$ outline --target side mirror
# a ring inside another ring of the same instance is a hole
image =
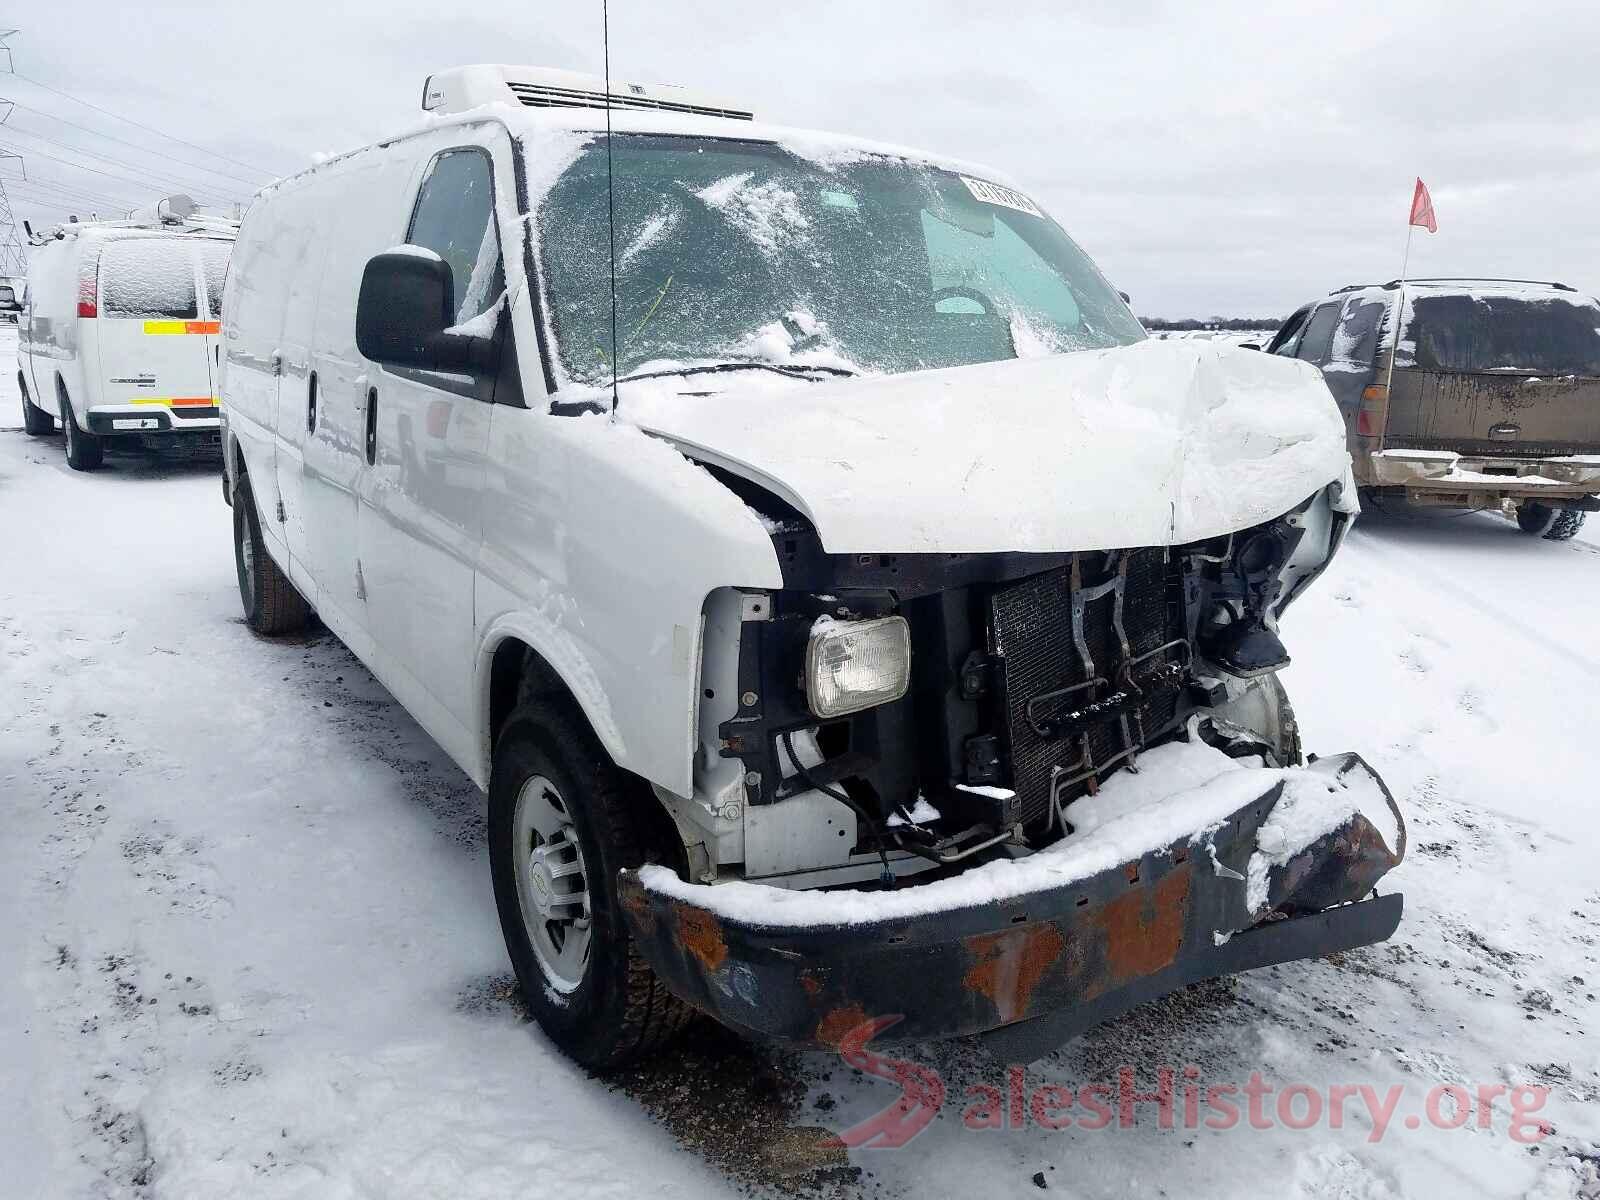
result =
[[[17,301],[14,287],[7,285],[0,285],[0,310],[7,311],[17,311],[21,307]]]
[[[433,251],[411,246],[380,253],[369,261],[363,273],[356,314],[356,347],[364,357],[383,364],[446,371],[478,370],[487,363],[490,339],[450,332],[455,308],[451,267]]]
[[[1121,300],[1127,305],[1131,306],[1131,297],[1128,292],[1119,290],[1117,293]]]

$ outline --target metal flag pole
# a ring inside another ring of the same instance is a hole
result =
[[[1409,264],[1409,256],[1416,227],[1408,214],[1407,236],[1395,310],[1394,331],[1385,384],[1386,399],[1392,383],[1395,362],[1398,352],[1404,309],[1406,280]]]

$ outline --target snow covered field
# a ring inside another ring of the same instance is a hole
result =
[[[1230,345],[1253,344],[1259,348],[1267,345],[1277,331],[1276,327],[1251,330],[1167,330],[1151,331],[1150,336],[1159,340],[1201,340]]]
[[[1171,1130],[1142,1102],[1133,1128],[1044,1130],[1021,1109],[1018,1129],[969,1130],[961,1113],[1007,1075],[970,1042],[903,1050],[942,1075],[949,1099],[929,1130],[901,1150],[828,1150],[817,1142],[888,1105],[896,1091],[826,1055],[754,1050],[711,1028],[696,1029],[678,1056],[608,1083],[589,1079],[554,1052],[519,1012],[494,916],[478,792],[329,635],[266,642],[242,626],[216,463],[113,456],[96,476],[69,472],[58,440],[21,434],[8,329],[0,334],[0,967],[0,1195],[22,1197],[720,1196],[743,1192],[899,1196],[1277,1196],[1600,1196],[1600,897],[1596,698],[1600,691],[1600,520],[1569,544],[1529,540],[1500,518],[1365,517],[1326,577],[1285,619],[1290,685],[1310,750],[1360,750],[1389,781],[1410,823],[1411,854],[1389,883],[1407,894],[1407,916],[1392,944],[1196,988],[1101,1028],[1025,1071],[1024,1086],[1114,1083],[1122,1065],[1150,1092],[1162,1067],[1196,1066],[1202,1087],[1265,1079],[1274,1129],[1186,1127],[1181,1097]],[[1510,1137],[1510,1096],[1453,1130],[1426,1115],[1431,1087],[1548,1086],[1539,1117],[1554,1128],[1524,1144]],[[1277,1120],[1276,1093],[1298,1083],[1326,1098],[1333,1084],[1403,1088],[1381,1138],[1358,1100],[1298,1131]]]

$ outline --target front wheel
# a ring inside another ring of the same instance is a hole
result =
[[[1568,540],[1575,536],[1584,523],[1587,513],[1576,509],[1554,509],[1546,505],[1529,501],[1519,505],[1517,509],[1517,519],[1519,527],[1523,532],[1549,540]]]
[[[615,891],[618,870],[643,865],[648,841],[643,807],[655,798],[617,767],[586,725],[557,703],[529,701],[515,709],[496,742],[489,793],[488,828],[491,869],[498,911],[507,948],[528,1008],[550,1039],[581,1065],[602,1072],[652,1053],[681,1029],[692,1013],[655,975],[634,944]]]
[[[255,632],[266,635],[281,635],[300,631],[307,624],[310,612],[309,605],[271,557],[264,543],[255,501],[248,476],[241,474],[232,507],[234,542],[238,583],[246,621]]]

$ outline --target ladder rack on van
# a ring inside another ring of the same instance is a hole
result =
[[[154,204],[135,210],[126,218],[114,219],[71,220],[59,223],[40,234],[28,228],[30,243],[36,246],[45,244],[49,240],[75,236],[86,230],[150,230],[163,232],[236,236],[240,225],[239,220],[199,212],[193,200],[182,194],[163,198]]]

